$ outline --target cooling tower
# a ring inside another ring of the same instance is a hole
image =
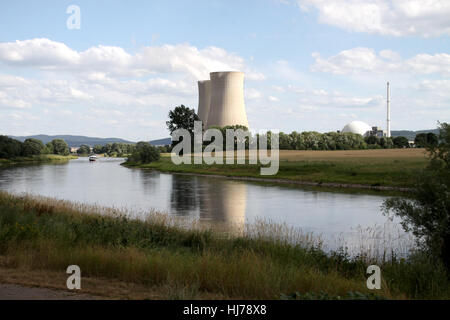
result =
[[[198,81],[198,88],[199,96],[198,109],[197,113],[200,119],[203,123],[203,127],[207,129],[207,122],[210,109],[211,93],[211,81],[209,80],[204,80],[202,81]]]
[[[244,98],[244,74],[241,72],[236,72],[214,72],[210,73],[211,83],[211,100],[207,123],[207,127],[216,126],[222,127],[230,125],[243,125],[249,127],[245,109]]]

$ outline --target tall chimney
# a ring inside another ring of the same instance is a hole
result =
[[[386,137],[391,137],[390,122],[390,91],[389,82],[387,82],[387,128]]]

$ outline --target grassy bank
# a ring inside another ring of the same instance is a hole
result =
[[[79,157],[72,155],[68,155],[68,156],[49,154],[45,154],[43,155],[39,155],[28,157],[18,157],[10,159],[0,159],[0,166],[5,165],[3,166],[19,164],[35,163],[52,162],[63,161],[67,161],[72,159],[76,159]]]
[[[260,176],[260,165],[225,165],[188,164],[176,165],[171,162],[170,155],[161,156],[161,160],[147,164],[126,162],[124,166],[143,168],[149,168],[167,172],[204,174],[209,175],[220,175],[232,177],[248,177],[256,179],[267,179],[296,182],[308,182],[327,185],[333,187],[334,183],[338,187],[342,184],[346,184],[351,187],[366,186],[376,187],[383,186],[399,188],[408,188],[414,183],[417,172],[425,167],[427,163],[427,158],[423,149],[385,149],[379,150],[329,151],[280,151],[280,165],[278,173],[272,176]]]
[[[313,240],[297,232],[274,225],[262,224],[253,226],[242,232],[232,233],[219,232],[195,223],[190,223],[155,213],[148,214],[145,220],[135,220],[114,209],[94,207],[50,199],[11,195],[0,191],[0,267],[12,270],[20,269],[25,273],[64,274],[68,265],[78,264],[82,271],[82,276],[87,282],[102,279],[112,283],[118,281],[148,289],[149,297],[174,299],[179,298],[199,298],[220,299],[233,298],[256,299],[278,299],[282,297],[313,298],[375,298],[450,298],[450,285],[442,268],[432,263],[422,254],[417,254],[406,260],[377,261],[382,271],[382,289],[374,292],[366,288],[366,267],[374,261],[367,257],[350,258],[344,254],[325,254]],[[111,296],[110,288],[95,293]]]

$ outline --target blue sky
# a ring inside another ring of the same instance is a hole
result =
[[[137,141],[160,138],[168,135],[165,122],[169,110],[179,104],[197,108],[197,81],[207,77],[209,72],[227,69],[244,71],[246,75],[245,89],[247,110],[250,126],[255,129],[279,129],[286,132],[312,130],[323,132],[338,130],[351,120],[360,120],[385,128],[385,81],[391,81],[392,115],[392,130],[435,128],[437,121],[450,121],[450,18],[450,4],[438,1],[397,0],[351,0],[344,2],[336,0],[156,1],[18,1],[0,3],[0,134],[22,135],[43,133],[50,134],[80,134],[107,137],[115,136]],[[81,28],[76,30],[67,29],[68,5],[77,5],[81,12]]]

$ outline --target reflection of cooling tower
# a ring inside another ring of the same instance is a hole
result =
[[[245,183],[225,180],[221,181],[203,179],[200,185],[204,188],[205,192],[200,195],[200,216],[202,219],[225,223],[230,226],[243,228],[245,222],[245,218],[247,195],[247,187]]]
[[[248,129],[248,122],[245,109],[244,100],[244,92],[243,88],[244,82],[244,74],[241,72],[210,72],[211,84],[211,100],[209,113],[207,123],[207,127],[216,126],[223,127],[229,125],[245,125]]]
[[[200,119],[203,123],[204,128],[207,128],[207,122],[210,109],[211,93],[211,81],[209,80],[206,80],[202,81],[198,81],[199,100],[198,109],[197,113]]]

